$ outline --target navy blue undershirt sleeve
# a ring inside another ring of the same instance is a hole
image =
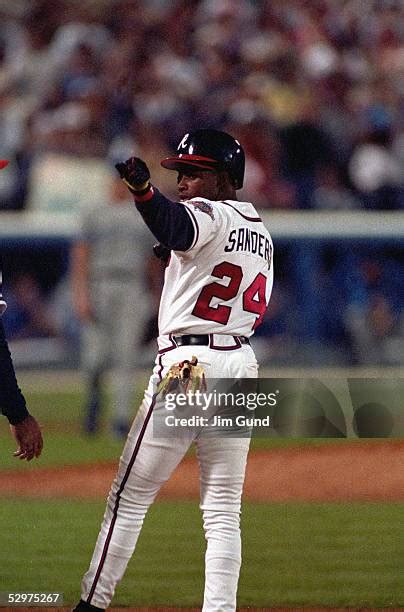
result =
[[[189,249],[194,241],[195,232],[193,224],[184,206],[180,203],[171,201],[164,196],[154,187],[154,193],[152,198],[146,202],[136,202],[136,206],[143,218],[145,222],[153,234],[162,244],[171,249],[179,251],[185,251]]]
[[[0,317],[0,410],[8,419],[11,425],[15,425],[24,420],[29,414],[24,397],[18,385],[16,378],[11,356],[5,334],[3,324]]]

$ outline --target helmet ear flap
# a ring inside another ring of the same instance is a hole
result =
[[[236,189],[236,179],[233,177],[231,175],[225,168],[221,168],[216,174],[217,174],[217,178],[219,186],[224,186],[229,184]]]

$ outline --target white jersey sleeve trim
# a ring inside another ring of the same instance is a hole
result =
[[[191,219],[194,229],[194,238],[193,242],[189,248],[184,252],[187,252],[193,249],[196,245],[198,241],[200,232],[199,229],[198,223],[194,214],[186,205],[185,208]]]
[[[222,204],[226,205],[232,209],[240,216],[244,219],[251,222],[261,222],[262,224],[262,219],[258,216],[253,216],[253,217],[248,215],[243,211],[239,209],[238,208],[227,201],[222,201]],[[239,203],[242,205],[248,203]],[[256,213],[255,209],[253,213]]]

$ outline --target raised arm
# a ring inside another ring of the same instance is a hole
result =
[[[189,249],[193,243],[195,235],[194,226],[186,209],[181,203],[171,201],[150,184],[150,173],[146,164],[140,158],[132,157],[125,162],[119,163],[116,167],[122,179],[133,195],[137,207],[145,222],[156,238],[167,247],[174,250],[185,251]]]

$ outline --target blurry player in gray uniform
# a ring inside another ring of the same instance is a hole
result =
[[[98,430],[101,407],[102,375],[111,368],[112,380],[112,431],[119,437],[127,434],[133,415],[131,409],[134,389],[135,371],[139,364],[141,345],[152,306],[147,279],[147,268],[145,264],[152,254],[152,240],[142,220],[133,214],[133,204],[128,197],[128,191],[119,179],[113,178],[110,201],[83,214],[81,232],[78,240],[73,246],[71,262],[73,301],[75,311],[82,324],[82,366],[86,376],[87,400],[84,427],[87,433],[94,433]]]

